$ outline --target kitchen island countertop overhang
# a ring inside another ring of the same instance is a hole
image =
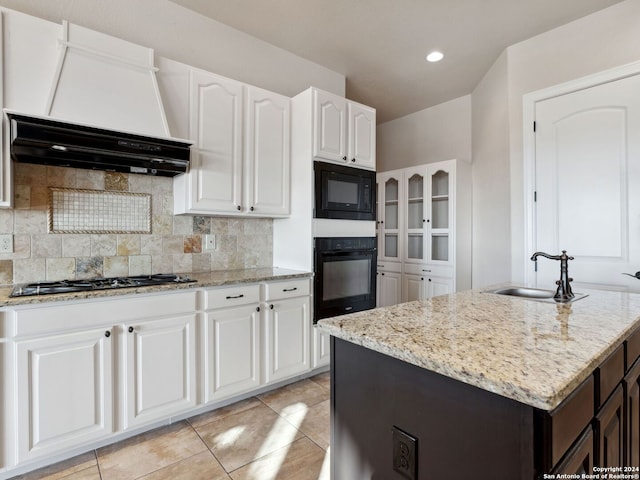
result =
[[[453,294],[321,320],[318,325],[321,330],[336,337],[445,376],[545,411],[551,411],[570,395],[640,324],[640,295],[608,291],[591,291],[588,297],[572,304],[553,304],[487,293],[483,290],[471,290]]]

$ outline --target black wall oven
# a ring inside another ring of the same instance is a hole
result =
[[[314,244],[315,263],[314,314],[314,323],[320,319],[374,308],[376,304],[376,286],[375,275],[377,254],[375,237],[316,237]]]
[[[358,168],[315,161],[314,166],[315,184],[315,218],[322,218],[358,220],[375,220],[375,209],[376,181],[375,172]]]

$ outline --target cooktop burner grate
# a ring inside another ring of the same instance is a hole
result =
[[[188,283],[197,282],[186,275],[166,274],[155,274],[151,275],[144,275],[124,277],[114,277],[104,278],[100,277],[88,279],[76,280],[48,281],[17,285],[13,290],[10,297],[64,293],[86,291],[161,285],[175,283]]]

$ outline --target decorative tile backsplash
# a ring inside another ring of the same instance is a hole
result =
[[[254,219],[181,215],[173,216],[173,183],[171,178],[14,163],[14,209],[0,209],[0,233],[14,233],[14,254],[0,254],[0,284],[22,283],[35,281],[161,273],[182,273],[272,266],[273,252],[273,225],[271,219]],[[139,193],[151,194],[151,234],[113,234],[49,233],[47,216],[49,187]],[[215,233],[217,248],[212,252],[203,252],[203,235]]]

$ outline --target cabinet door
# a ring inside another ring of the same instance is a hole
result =
[[[454,245],[453,228],[455,224],[453,199],[455,194],[454,189],[455,166],[453,162],[441,162],[436,165],[427,165],[427,203],[426,214],[427,232],[425,257],[428,263],[443,264],[453,264]]]
[[[362,167],[375,170],[376,164],[376,113],[375,109],[353,102],[348,102],[348,159],[350,163]]]
[[[204,367],[205,389],[205,402],[226,398],[256,388],[260,385],[260,358],[259,340],[260,336],[259,313],[259,308],[257,304],[251,304],[237,307],[214,310],[207,312],[205,322],[205,363]]]
[[[627,443],[627,460],[626,464],[632,466],[640,466],[640,361],[636,361],[632,368],[624,379],[626,400],[626,419],[627,433],[626,437]]]
[[[326,333],[318,331],[317,327],[314,327],[313,343],[314,347],[313,360],[312,368],[316,368],[330,364],[330,335]]]
[[[246,167],[245,172],[246,200],[244,208],[255,215],[284,216],[290,214],[290,98],[254,87],[247,87],[247,117],[245,133],[246,140],[245,147]]]
[[[347,159],[347,100],[338,96],[314,89],[314,131],[313,154],[314,158],[327,160],[342,163],[346,163]]]
[[[428,287],[428,297],[431,298],[437,296],[451,294],[454,290],[453,281],[451,278],[433,277],[427,277]]]
[[[394,272],[379,271],[377,277],[378,282],[377,299],[377,307],[383,307],[397,304],[401,302],[402,280],[402,276],[400,273]]]
[[[427,200],[428,192],[427,185],[429,177],[424,166],[405,169],[403,177],[403,191],[402,202],[406,207],[404,211],[404,224],[406,228],[403,231],[404,261],[410,263],[424,263],[426,257],[425,250],[425,246],[427,242],[427,214],[428,204]]]
[[[189,175],[187,196],[189,209],[195,212],[220,212],[237,213],[242,207],[242,158],[243,98],[244,87],[241,83],[202,71],[192,70],[190,74],[190,137],[194,142]]]
[[[310,366],[309,343],[310,325],[310,297],[300,297],[291,299],[272,301],[266,310],[265,349],[266,382],[268,383],[295,375],[307,371]]]
[[[403,274],[403,282],[402,287],[403,301],[406,302],[418,300],[423,300],[429,298],[428,283],[424,277],[408,274]]]
[[[618,467],[624,465],[624,448],[623,401],[624,399],[622,385],[619,385],[614,392],[597,414],[595,418],[596,440],[596,446],[595,465],[603,467]]]
[[[568,475],[568,479],[572,475],[579,475],[579,478],[586,478],[587,475],[593,475],[594,457],[594,441],[593,430],[590,425],[579,439],[569,451],[557,467],[553,471],[554,478],[559,478],[559,475]],[[584,473],[585,477],[581,477]]]
[[[402,172],[396,171],[377,174],[377,181],[379,186],[380,198],[378,199],[380,215],[378,219],[378,242],[379,246],[378,255],[379,260],[384,261],[401,261],[403,242],[401,237],[403,226],[403,217],[404,211],[402,207],[403,189]]]
[[[196,406],[195,359],[195,313],[166,319],[126,323],[123,327],[123,388],[124,428],[129,428],[159,420]]]
[[[16,342],[17,373],[16,380],[17,408],[17,445],[18,463],[89,443],[107,436],[114,431],[112,398],[113,392],[112,353],[112,330],[94,329],[87,331]]]

